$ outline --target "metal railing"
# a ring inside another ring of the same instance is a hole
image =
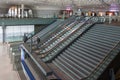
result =
[[[76,28],[76,30],[73,31],[72,33],[69,34],[68,36],[63,39],[63,40],[61,40],[61,42],[58,43],[56,46],[54,46],[55,47],[50,50],[48,52],[43,54],[40,56],[41,58],[45,58],[49,54],[49,58],[50,56],[55,56],[55,54],[59,53],[62,49],[65,48],[65,46],[67,46],[68,44],[71,43],[71,41],[73,41],[75,38],[78,37],[82,32],[79,32],[80,29],[83,27],[85,28],[82,30],[84,32],[84,30],[86,30],[86,27],[87,27],[93,24],[93,23],[96,23],[94,22],[94,19],[90,18],[87,21],[85,21],[86,22],[81,25],[81,26],[78,26],[78,28]],[[48,58],[46,58],[46,60],[45,59],[42,60],[46,62],[46,61],[49,61],[49,60],[47,60]],[[93,21],[93,23],[88,22],[89,20],[92,20]],[[86,24],[86,27],[85,27],[85,24]],[[75,36],[73,36],[74,34]],[[52,59],[51,57],[50,59]],[[63,45],[61,46],[61,45]],[[97,21],[96,22],[97,22]],[[87,23],[87,24],[86,23]],[[77,32],[78,32],[78,33]]]
[[[34,37],[33,35],[33,39],[32,39],[34,43],[36,41],[35,37],[39,37],[41,39],[41,43],[44,43],[47,39],[48,41],[48,37],[49,39],[52,35],[53,34],[58,33],[56,32],[65,26],[69,24],[73,21],[74,21],[76,17],[74,16],[73,16],[68,19],[62,22],[60,23],[62,24],[55,25],[54,30],[53,28],[51,32],[51,30],[46,33],[48,34],[42,35],[37,35],[37,33]],[[39,34],[39,33],[38,32],[38,34]]]

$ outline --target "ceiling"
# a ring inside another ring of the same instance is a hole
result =
[[[0,7],[7,7],[13,5],[17,5],[24,4],[28,6],[34,7],[35,6],[39,7],[40,6],[48,6],[61,7],[65,7],[78,8],[93,9],[97,9],[95,8],[102,9],[107,9],[110,5],[114,3],[115,4],[120,5],[120,0],[0,0]]]

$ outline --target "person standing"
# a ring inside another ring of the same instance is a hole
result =
[[[26,34],[24,34],[23,40],[25,44],[28,39]]]
[[[36,42],[37,40],[37,48],[39,48],[40,44],[40,38],[38,36]]]

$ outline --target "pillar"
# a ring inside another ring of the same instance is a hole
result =
[[[63,11],[62,19],[64,20],[65,18],[65,11]]]
[[[3,36],[3,43],[5,43],[6,33],[6,27],[4,23],[5,22],[2,22],[2,26]]]
[[[24,18],[24,4],[21,4],[21,17]]]

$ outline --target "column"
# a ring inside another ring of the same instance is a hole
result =
[[[18,18],[22,17],[21,16],[21,10],[19,6],[18,8]]]
[[[32,34],[30,34],[31,38],[30,36],[31,43],[30,41],[30,52],[32,55],[32,46],[33,42],[32,38]]]
[[[2,26],[3,36],[3,43],[5,43],[6,33],[6,27],[4,23],[5,22],[2,22]]]
[[[24,4],[21,4],[21,17],[24,18]]]
[[[62,19],[64,20],[65,18],[65,11],[63,11]]]

